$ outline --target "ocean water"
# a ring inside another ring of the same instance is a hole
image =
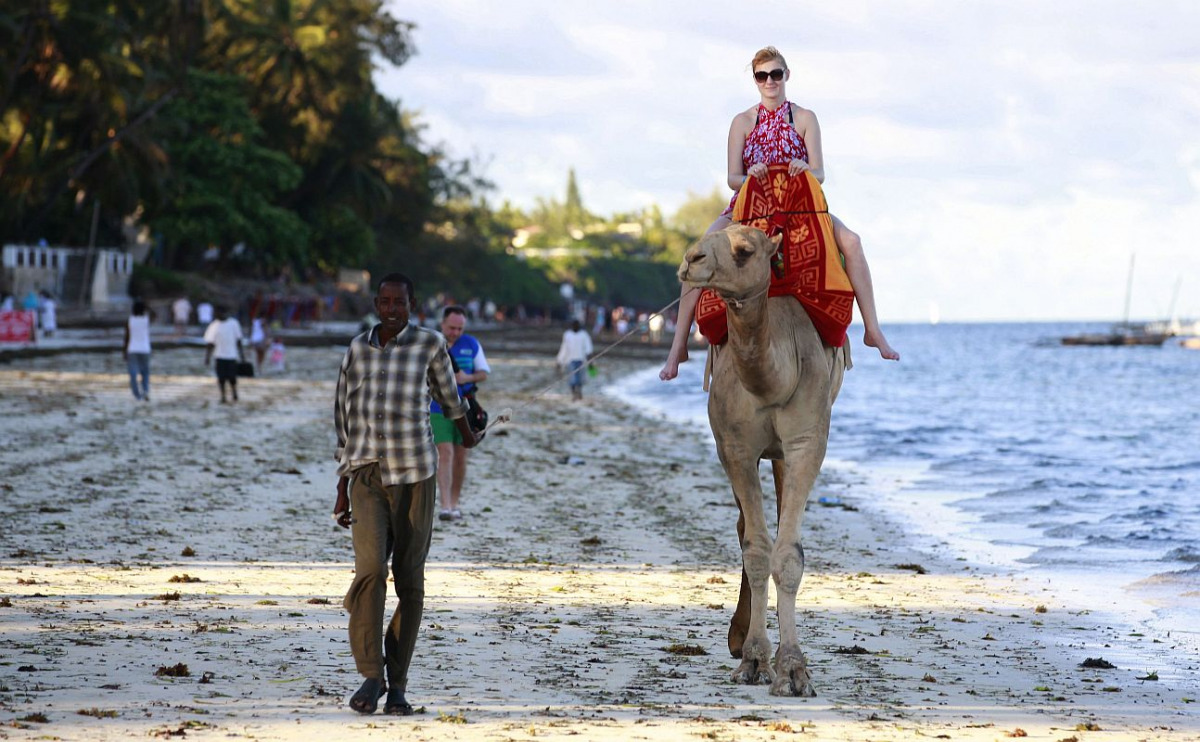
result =
[[[903,523],[917,543],[994,570],[1026,573],[1032,582],[1059,589],[1082,609],[1103,611],[1139,630],[1164,635],[1200,651],[1200,352],[1171,343],[1163,347],[1067,347],[1057,343],[1061,335],[1104,330],[1104,325],[1026,323],[899,325],[887,327],[890,342],[903,354],[901,363],[885,362],[859,342],[861,327],[852,327],[854,368],[848,372],[833,414],[825,471],[848,473],[870,495],[853,501]],[[659,382],[656,369],[625,379],[612,391],[642,406],[707,430],[707,395],[700,387],[703,357],[682,366],[678,380]]]

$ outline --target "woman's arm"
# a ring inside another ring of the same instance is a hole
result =
[[[820,183],[824,182],[823,156],[819,124],[813,111],[796,106],[794,118],[794,125],[804,142],[808,153],[808,168]]]
[[[743,164],[742,155],[748,131],[744,122],[745,112],[736,115],[731,124],[728,137],[727,162],[727,184],[733,191],[739,191],[747,176]]]

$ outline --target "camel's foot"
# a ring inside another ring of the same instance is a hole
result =
[[[769,691],[771,695],[784,696],[812,697],[816,695],[811,682],[811,674],[807,667],[806,659],[799,648],[795,646],[785,651],[782,646],[776,655],[774,668],[775,672],[775,678]]]
[[[743,657],[742,661],[731,677],[734,683],[747,684],[774,683],[776,679],[775,671],[771,666],[769,658],[770,650],[770,642],[763,638],[758,640],[753,640],[743,645],[742,650]]]

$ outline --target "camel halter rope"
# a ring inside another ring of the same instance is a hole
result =
[[[565,379],[579,372],[579,370],[569,370],[557,376],[546,386],[517,407],[517,411],[526,409]],[[587,362],[592,363],[607,354],[629,338],[640,331],[639,324],[606,347],[599,353],[592,356]],[[509,407],[502,410],[496,417],[490,421],[483,431],[485,435],[494,425],[510,422],[514,413],[514,408]],[[658,315],[662,315],[681,301],[684,295],[701,289],[694,286],[686,292],[659,310],[648,315],[648,319]],[[752,296],[738,301],[737,308],[741,306],[740,302],[748,301]]]

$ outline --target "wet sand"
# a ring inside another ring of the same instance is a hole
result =
[[[472,458],[461,521],[437,524],[427,575],[426,619],[408,686],[415,717],[358,716],[344,705],[359,682],[349,655],[341,598],[353,575],[349,533],[334,527],[331,405],[340,348],[291,348],[285,375],[243,381],[238,405],[221,405],[199,349],[155,352],[150,404],[133,401],[118,353],[30,358],[0,366],[0,503],[8,517],[0,539],[0,739],[113,740],[135,738],[298,740],[367,739],[783,739],[802,734],[817,739],[1198,739],[1199,658],[1178,656],[1168,638],[1128,635],[1091,614],[1061,608],[1054,587],[980,571],[945,556],[914,550],[898,527],[856,508],[873,494],[846,474],[828,474],[818,485],[803,526],[808,567],[800,595],[800,632],[818,696],[811,699],[770,697],[765,686],[735,686],[724,637],[738,588],[736,509],[716,457],[693,431],[677,429],[589,388],[584,403],[573,403],[560,383],[547,353],[488,352],[494,371],[480,397],[491,412],[514,407],[513,422],[496,428]],[[602,363],[601,383],[652,363],[627,356]],[[1114,669],[1082,668],[1080,662],[1119,657]],[[835,507],[814,502],[822,492],[837,493]]]

